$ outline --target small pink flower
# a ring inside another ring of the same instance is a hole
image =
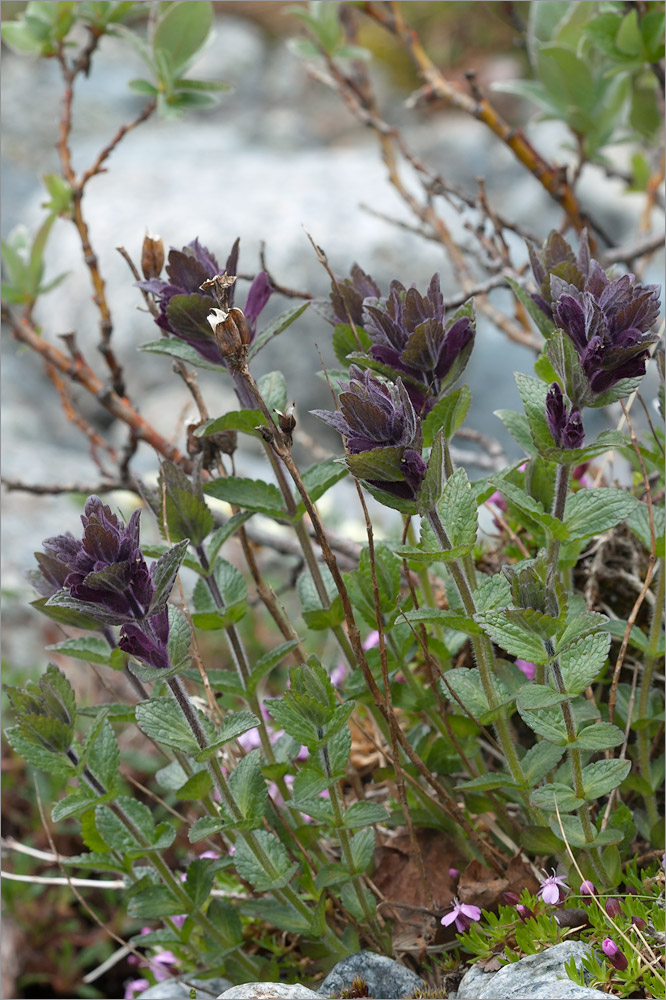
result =
[[[147,980],[142,978],[129,981],[126,987],[124,995],[124,1000],[133,1000],[139,994],[150,987],[151,983]]]
[[[589,880],[585,880],[581,883],[580,890],[580,894],[584,896],[588,895],[590,896],[597,895],[597,891],[593,883]]]
[[[364,650],[367,650],[378,647],[379,643],[379,632],[376,630],[370,632],[362,644]]]
[[[528,919],[535,916],[534,912],[528,907],[523,904],[518,903],[516,906],[516,910],[521,920],[524,922]]]
[[[476,906],[469,904],[460,903],[457,896],[455,897],[452,904],[453,908],[451,912],[442,917],[441,924],[447,926],[455,921],[456,930],[460,933],[468,930],[472,921],[476,921],[480,920],[481,914],[481,910]]]
[[[454,881],[458,881],[460,873],[458,869],[454,867],[450,867],[448,871],[449,877]]]
[[[341,686],[346,677],[348,672],[346,664],[339,660],[336,666],[331,672],[330,677],[331,682],[336,688]]]
[[[211,859],[215,860],[219,859],[221,855],[217,852],[212,850],[208,850],[200,854],[198,858],[205,859]]]
[[[555,904],[565,897],[561,889],[569,890],[563,878],[556,876],[553,869],[552,874],[541,881],[541,886],[537,893],[537,897],[543,899],[543,901],[549,904]]]
[[[521,659],[516,659],[515,664],[518,668],[530,681],[534,680],[536,669],[535,663]]]
[[[499,491],[496,491],[489,497],[487,502],[495,506],[499,510],[503,512],[507,510],[507,502]]]
[[[628,961],[626,957],[620,950],[612,938],[606,938],[602,943],[602,949],[606,957],[617,970],[624,971],[628,966]]]

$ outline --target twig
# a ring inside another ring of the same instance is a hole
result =
[[[144,419],[126,398],[121,398],[116,391],[104,383],[81,357],[76,361],[68,359],[65,354],[49,343],[39,335],[31,322],[18,316],[10,306],[2,302],[2,317],[10,323],[14,337],[29,346],[62,373],[83,386],[114,416],[133,428],[139,437],[165,457],[178,464],[188,473],[192,471],[192,462],[184,456],[149,424]]]
[[[664,247],[664,239],[663,234],[657,233],[658,234],[649,235],[642,238],[631,244],[606,250],[602,255],[602,259],[605,266],[609,266],[616,263],[625,263],[630,266],[637,259],[652,253]]]
[[[587,226],[596,229],[594,222],[582,215],[577,201],[562,171],[548,163],[534,148],[520,129],[511,128],[499,115],[479,91],[475,96],[467,95],[452,85],[430,59],[414,30],[407,26],[402,16],[399,3],[392,0],[389,8],[391,12],[390,17],[384,8],[373,2],[365,2],[362,7],[366,14],[396,37],[410,55],[417,68],[434,93],[459,110],[463,111],[485,124],[514,154],[551,196],[564,210],[578,232]]]
[[[277,282],[267,267],[265,256],[266,252],[266,245],[265,241],[261,241],[259,250],[260,264],[262,269],[266,274],[273,290],[286,297],[307,300],[312,300],[315,296],[311,293],[292,289]]]

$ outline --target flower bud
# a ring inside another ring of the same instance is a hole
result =
[[[452,880],[456,881],[459,879],[460,873],[458,869],[454,867],[450,867],[448,871],[449,876]]]
[[[508,905],[516,906],[519,902],[519,895],[516,893],[511,891],[507,891],[502,894],[504,902]]]
[[[606,912],[609,917],[616,917],[622,915],[622,909],[619,899],[610,896],[605,903],[605,908]]]
[[[163,267],[165,258],[164,247],[162,239],[158,236],[152,236],[147,233],[142,244],[141,265],[142,271],[146,280],[159,277]]]
[[[602,943],[602,949],[606,957],[614,967],[620,971],[626,970],[628,962],[625,956],[619,949],[616,943],[610,938],[606,938]]]
[[[235,307],[226,312],[220,309],[214,309],[206,316],[213,331],[217,345],[221,355],[224,359],[245,358],[251,340],[250,333],[243,311]]]
[[[597,891],[595,887],[592,882],[588,880],[584,880],[581,884],[580,889],[580,894],[584,896],[590,896],[597,895]]]
[[[636,915],[632,915],[631,922],[633,926],[637,927],[638,930],[642,931],[647,927],[646,921],[642,918]]]
[[[524,922],[528,919],[535,916],[534,912],[528,907],[523,904],[517,904],[516,909],[521,920]]]

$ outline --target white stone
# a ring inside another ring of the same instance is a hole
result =
[[[582,957],[591,950],[584,942],[571,941],[560,944],[534,955],[527,956],[518,962],[507,965],[495,973],[485,973],[475,965],[463,978],[456,996],[457,1000],[543,1000],[602,1000],[610,995],[593,988],[581,986],[569,979],[563,966],[573,956],[579,968]]]
[[[219,996],[217,1000],[307,1000],[311,998],[315,1000],[320,1000],[319,995],[300,983],[290,984],[263,982],[239,984],[227,990]]]

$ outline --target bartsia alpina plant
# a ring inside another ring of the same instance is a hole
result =
[[[582,448],[585,436],[579,409],[574,408],[568,409],[565,402],[561,388],[555,381],[550,387],[546,399],[546,416],[549,429],[557,446],[564,449]]]

